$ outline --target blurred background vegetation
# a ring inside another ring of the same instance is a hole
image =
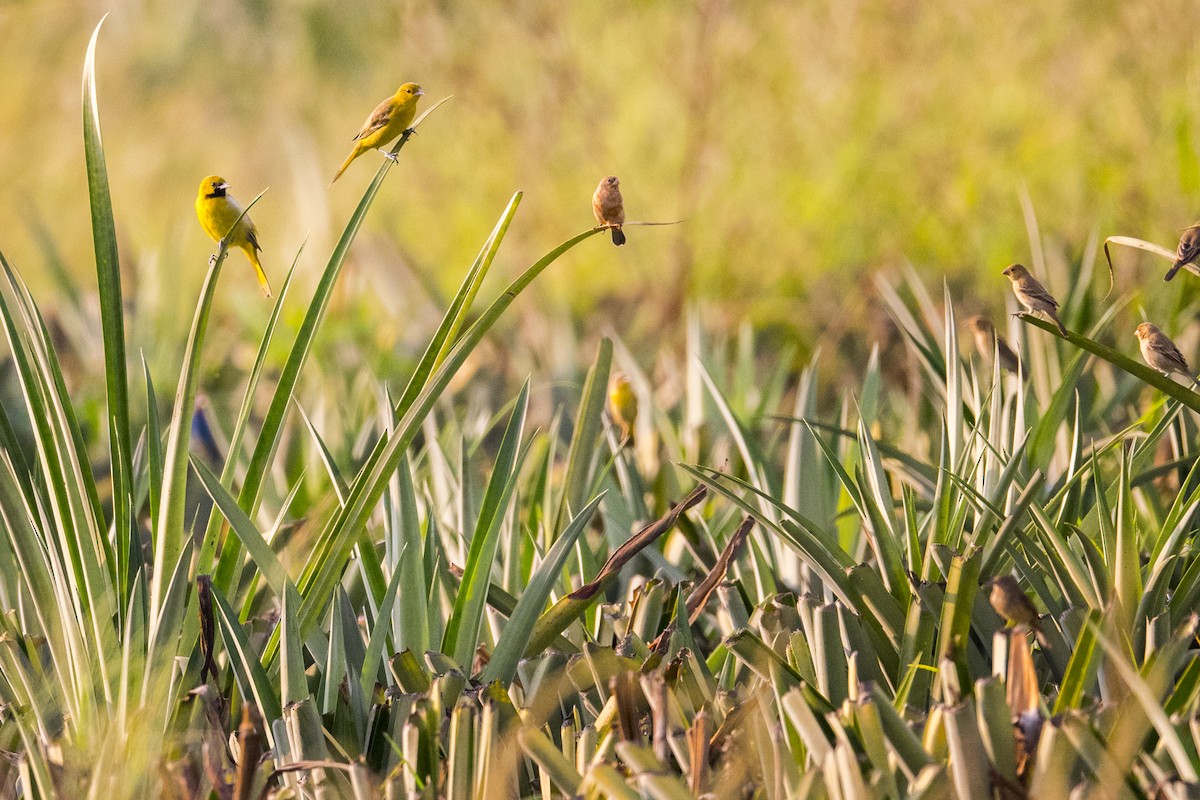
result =
[[[729,331],[749,319],[802,361],[820,344],[852,361],[894,334],[872,297],[871,272],[910,263],[932,284],[947,274],[964,310],[1000,313],[1008,284],[997,273],[1007,263],[1032,259],[1029,219],[1036,219],[1053,290],[1061,293],[1093,237],[1122,232],[1174,246],[1180,230],[1200,216],[1200,86],[1195,38],[1200,6],[1186,0],[1119,2],[810,2],[404,3],[156,1],[101,4],[67,0],[0,0],[0,161],[3,246],[48,309],[54,309],[58,267],[87,293],[94,287],[78,109],[79,69],[88,34],[100,16],[111,9],[98,66],[108,164],[129,295],[139,307],[130,353],[145,352],[152,365],[173,365],[212,247],[195,222],[192,200],[200,175],[220,173],[244,201],[271,187],[254,212],[269,273],[277,287],[305,238],[291,310],[297,317],[338,232],[373,174],[372,158],[361,159],[333,188],[326,187],[366,114],[404,80],[420,81],[431,101],[455,95],[424,127],[355,244],[320,363],[335,370],[365,358],[382,371],[405,365],[513,189],[526,191],[522,210],[505,246],[495,283],[591,222],[589,197],[600,176],[620,175],[630,220],[688,220],[676,228],[632,229],[628,248],[588,247],[548,273],[507,324],[519,373],[535,362],[554,375],[592,351],[596,334],[617,332],[644,363],[683,337],[682,311],[698,301],[706,328]],[[240,256],[233,259],[217,306],[228,341],[211,344],[237,364],[239,331],[260,331],[268,312]],[[1162,264],[1143,254],[1123,253],[1122,288],[1156,280]],[[1193,280],[1158,292],[1175,314],[1194,299]]]

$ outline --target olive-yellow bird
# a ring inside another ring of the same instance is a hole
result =
[[[381,102],[369,116],[359,132],[354,138],[355,145],[353,150],[341,166],[331,183],[335,182],[355,159],[368,150],[379,149],[388,157],[392,157],[389,151],[383,150],[383,146],[407,131],[414,118],[418,101],[424,93],[418,84],[410,82],[402,85],[394,95]]]
[[[989,601],[999,616],[1011,623],[1026,625],[1037,632],[1041,618],[1029,597],[1022,591],[1016,579],[1009,575],[1000,575],[985,583],[985,587],[990,588]]]
[[[206,233],[217,243],[224,241],[230,247],[239,247],[244,251],[255,271],[261,287],[268,298],[273,294],[257,253],[261,250],[255,225],[248,215],[242,217],[243,207],[228,193],[229,185],[221,176],[211,175],[204,178],[200,185],[195,205],[198,218]]]
[[[638,402],[631,383],[624,373],[615,373],[609,387],[608,400],[609,413],[611,417],[621,430],[624,441],[632,442],[633,436],[633,430],[638,411]]]

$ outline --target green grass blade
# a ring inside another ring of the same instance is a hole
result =
[[[484,684],[497,681],[507,687],[514,678],[519,660],[523,657],[537,621],[552,590],[561,576],[561,571],[577,540],[585,530],[604,495],[596,497],[575,516],[547,553],[525,587],[479,680]]]
[[[200,374],[199,368],[218,278],[228,251],[229,242],[223,240],[220,249],[207,272],[184,351],[184,360],[176,393],[172,416],[163,455],[162,514],[155,522],[154,572],[151,582],[151,613],[156,614],[165,587],[166,565],[175,563],[185,540],[184,521],[186,501],[186,481],[192,421]],[[231,228],[243,219],[264,194],[260,193],[242,212]]]
[[[460,664],[469,664],[477,646],[501,528],[527,448],[522,447],[526,411],[528,407],[529,383],[525,382],[522,389],[499,449],[472,538],[453,612],[448,621],[443,635],[442,650]]]
[[[104,357],[113,488],[113,527],[115,534],[118,583],[118,606],[123,607],[128,598],[129,583],[132,579],[130,549],[137,546],[131,503],[133,488],[132,454],[134,450],[130,424],[123,301],[117,240],[100,126],[95,69],[95,52],[102,21],[95,28],[89,43],[83,74],[83,114],[84,146],[98,284]]]

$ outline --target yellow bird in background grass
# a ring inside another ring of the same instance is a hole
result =
[[[195,205],[198,218],[206,233],[219,244],[223,239],[228,246],[242,248],[254,269],[261,287],[268,298],[272,296],[271,288],[258,256],[260,249],[256,228],[248,215],[241,216],[244,209],[228,192],[229,185],[221,176],[211,175],[204,178],[200,185]]]
[[[418,101],[424,93],[418,84],[410,82],[402,85],[394,95],[381,102],[370,115],[355,138],[355,146],[332,180],[331,185],[337,180],[354,160],[369,149],[380,149],[387,157],[395,159],[389,151],[383,150],[383,146],[408,130],[414,118]]]
[[[622,433],[623,442],[632,442],[634,427],[638,411],[638,401],[631,383],[625,374],[618,372],[613,377],[609,385],[608,404],[609,414]]]

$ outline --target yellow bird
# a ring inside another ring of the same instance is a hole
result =
[[[638,402],[630,381],[624,373],[615,373],[609,387],[608,402],[609,413],[611,417],[621,430],[624,441],[632,442],[634,424],[636,420],[638,409]]]
[[[383,146],[407,131],[413,120],[419,98],[425,94],[417,83],[406,83],[399,88],[395,95],[382,101],[372,112],[355,138],[355,147],[340,168],[331,183],[335,182],[355,159],[368,150],[379,149],[389,158],[394,158],[389,151],[384,150]]]
[[[258,253],[261,249],[255,227],[248,215],[238,220],[244,209],[227,191],[230,185],[220,176],[211,175],[201,181],[195,206],[198,218],[206,233],[219,244],[224,240],[229,247],[238,247],[243,250],[255,270],[259,282],[267,298],[272,296],[270,285],[259,260]]]

